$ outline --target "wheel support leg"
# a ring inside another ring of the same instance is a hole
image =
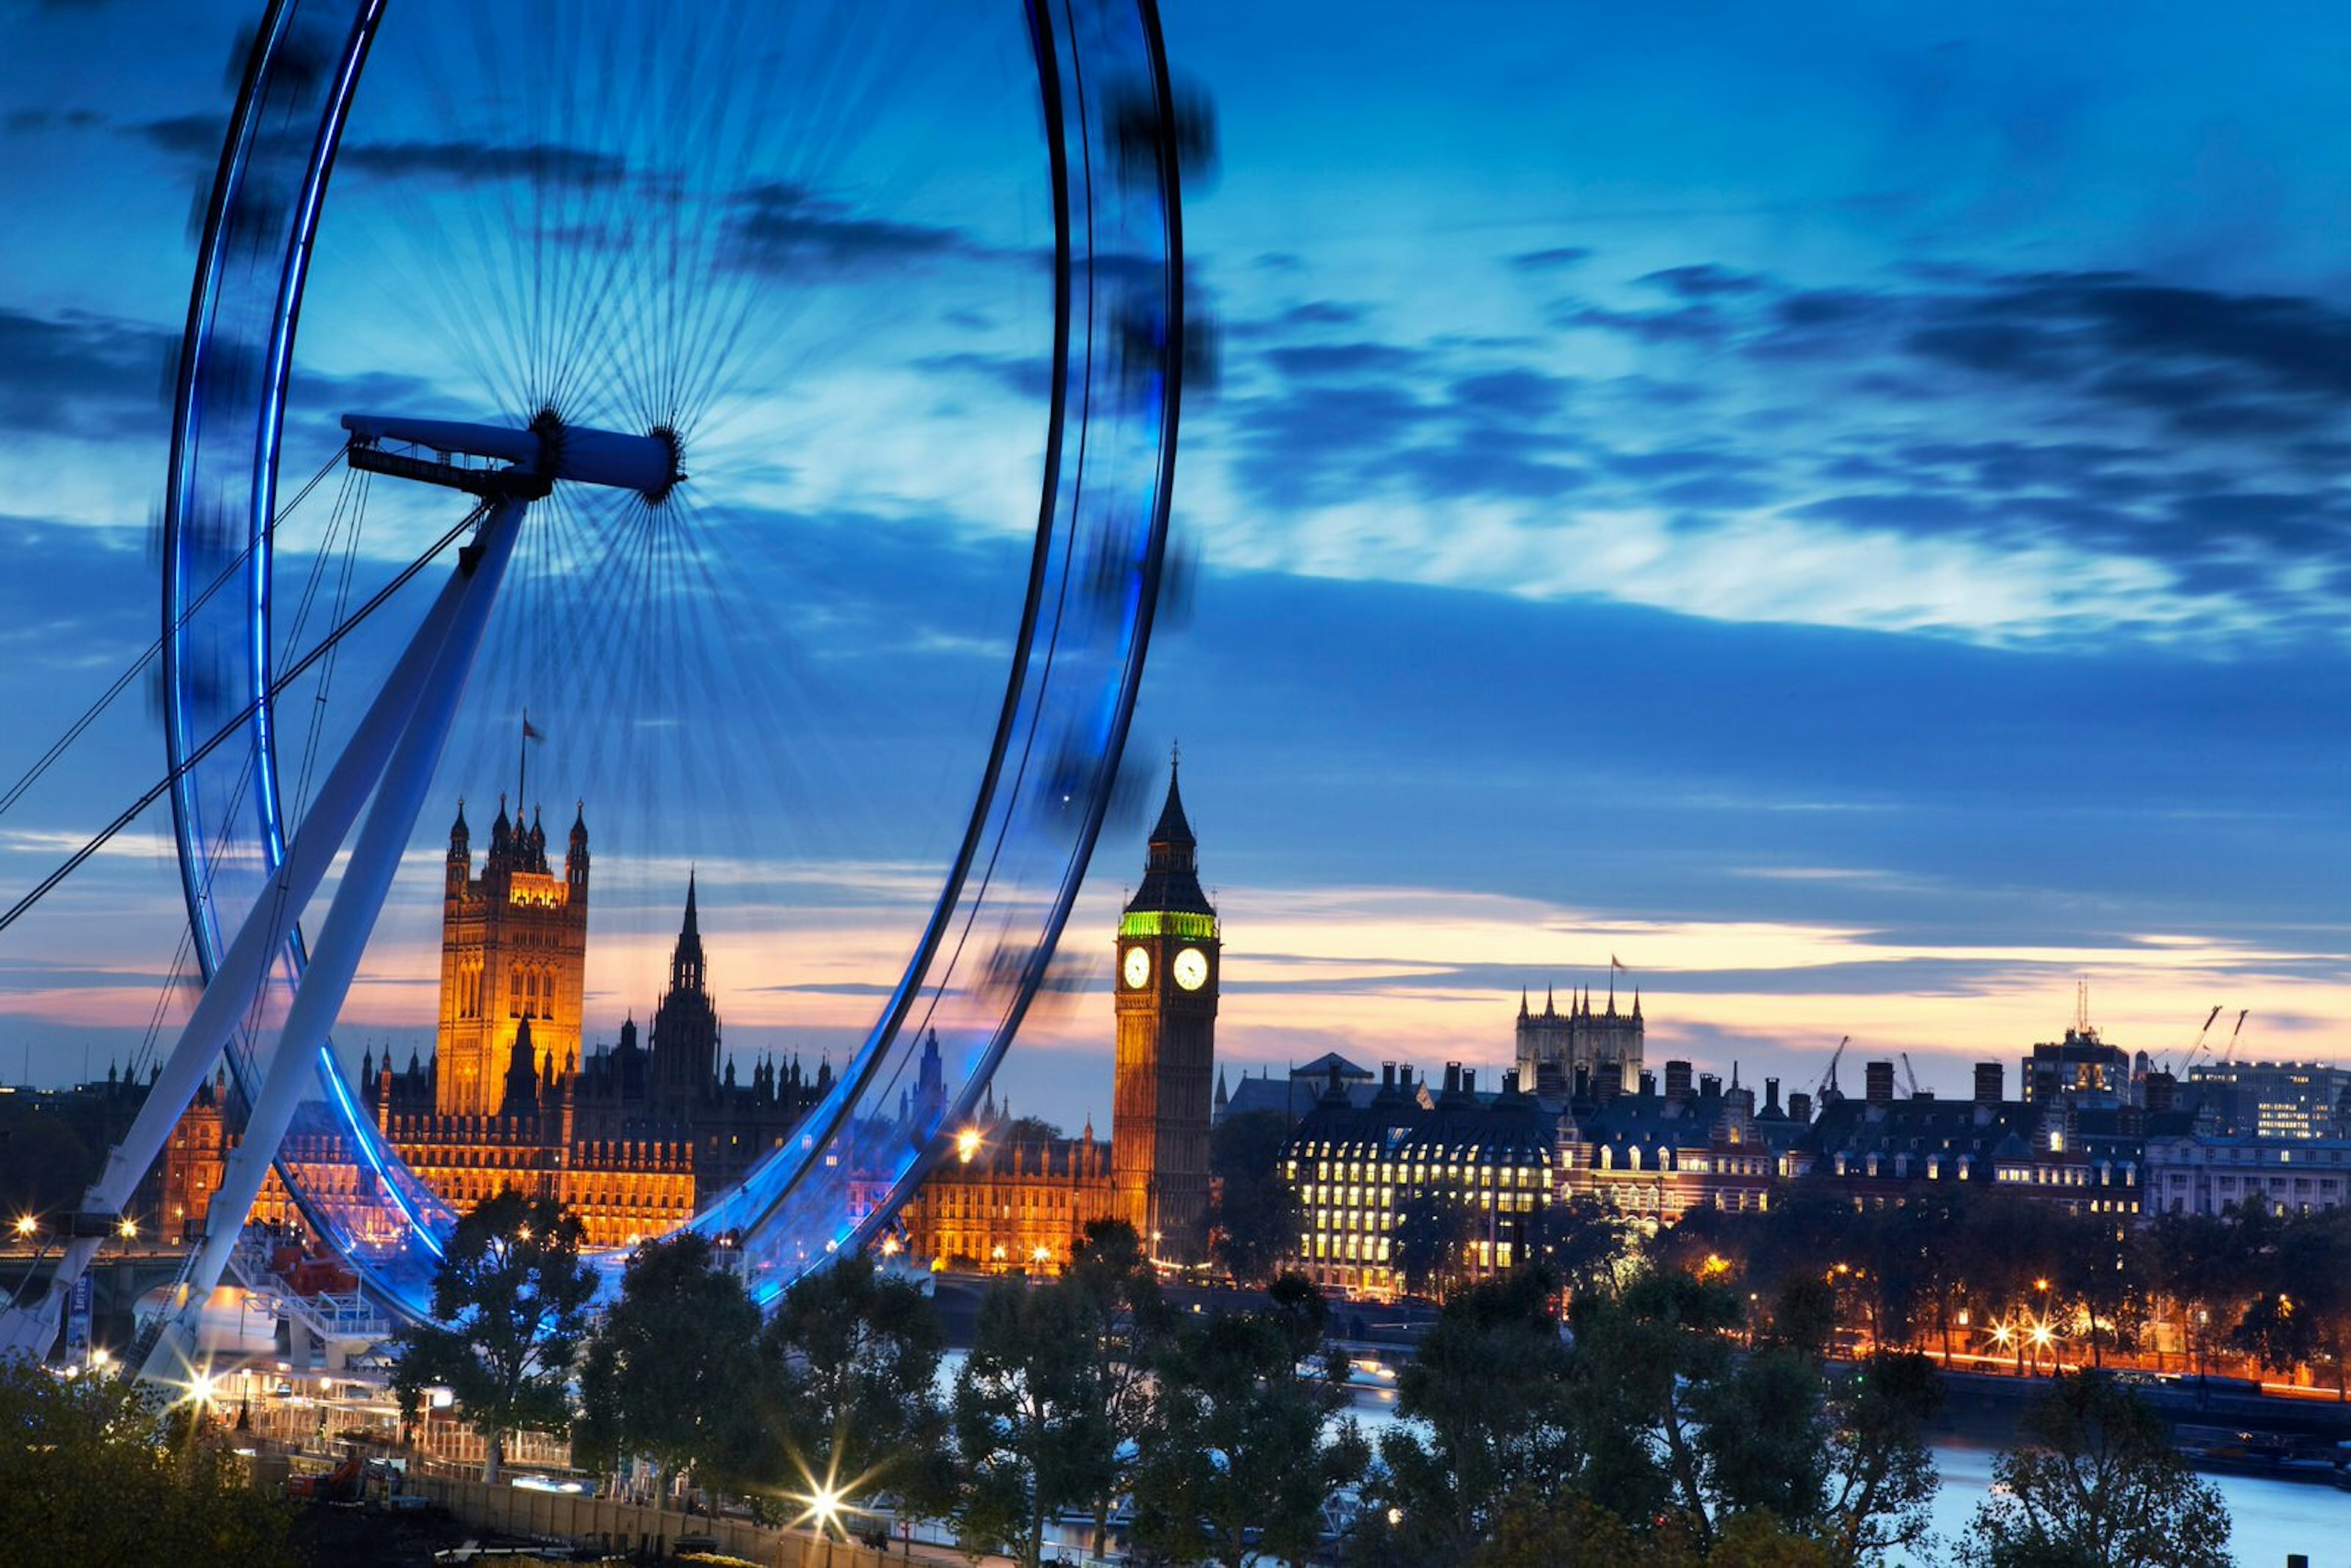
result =
[[[86,1192],[81,1207],[87,1216],[119,1214],[161,1151],[241,1018],[246,1013],[292,931],[350,833],[373,779],[382,772],[397,737],[408,725],[423,682],[445,642],[467,582],[465,575],[453,573],[326,779],[276,875],[255,904],[210,979],[128,1132],[111,1151],[99,1178]],[[44,1300],[0,1313],[0,1354],[45,1355],[57,1336],[60,1304],[94,1257],[103,1238],[78,1235],[68,1239]]]
[[[192,1362],[196,1316],[218,1281],[326,1045],[427,793],[526,508],[518,500],[496,505],[483,525],[475,559],[450,627],[378,780],[361,780],[359,793],[374,782],[374,799],[292,1001],[254,1103],[242,1140],[225,1165],[222,1185],[210,1199],[204,1239],[172,1304],[172,1321],[139,1375],[144,1378],[183,1382]]]

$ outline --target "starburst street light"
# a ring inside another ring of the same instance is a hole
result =
[[[32,1214],[19,1216],[15,1222],[15,1234],[20,1238],[28,1238],[34,1234],[37,1228],[37,1221]]]
[[[964,1164],[969,1164],[980,1148],[982,1140],[979,1131],[976,1128],[967,1126],[958,1132],[956,1137],[956,1149],[959,1161]]]

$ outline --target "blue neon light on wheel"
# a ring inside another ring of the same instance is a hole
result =
[[[837,1072],[807,1121],[694,1222],[739,1236],[765,1294],[865,1237],[977,1097],[1038,992],[1113,793],[1158,592],[1176,443],[1184,319],[1175,119],[1152,0],[1034,0],[966,17],[928,3],[430,4],[409,0],[277,0],[241,45],[241,89],[211,194],[180,361],[164,519],[165,728],[185,897],[207,976],[298,827],[308,785],[455,552],[452,546],[295,683],[284,673],[462,519],[444,492],[345,479],[294,511],[290,494],[335,454],[340,415],[360,407],[521,427],[550,409],[571,425],[663,434],[689,477],[667,498],[557,491],[531,507],[435,791],[487,796],[514,770],[515,712],[531,705],[549,791],[585,797],[621,916],[597,937],[615,956],[594,1030],[652,1006],[641,959],[685,862],[703,866],[705,924],[747,934],[719,987],[829,1007]],[[429,983],[412,961],[431,918],[396,886],[360,988],[278,1164],[291,1197],[397,1311],[422,1314],[450,1207],[396,1154],[342,1068],[381,998]],[[303,960],[298,937],[228,1054],[239,1083],[257,1082]],[[834,948],[896,930],[901,958],[885,976],[824,984]],[[861,925],[862,873],[928,886]],[[935,1035],[946,1068],[944,1097],[914,1095],[919,1052]],[[442,831],[431,812],[410,841],[420,855]],[[748,1043],[792,1044],[789,1022]]]

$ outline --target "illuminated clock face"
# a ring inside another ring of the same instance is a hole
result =
[[[1147,983],[1151,971],[1151,958],[1146,949],[1138,946],[1128,948],[1124,954],[1123,970],[1124,981],[1130,988],[1140,988]]]
[[[1177,984],[1186,990],[1197,990],[1205,984],[1208,974],[1208,963],[1203,953],[1198,948],[1187,947],[1178,953],[1172,964],[1172,974]]]

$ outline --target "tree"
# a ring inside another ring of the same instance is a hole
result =
[[[1823,1544],[1833,1568],[1859,1568],[1899,1549],[1922,1555],[1931,1538],[1931,1505],[1940,1481],[1926,1439],[1927,1427],[1942,1404],[1943,1389],[1933,1364],[1915,1353],[1879,1351],[1864,1361],[1855,1377],[1829,1398],[1829,1480],[1819,1503],[1800,1524]]]
[[[1377,1516],[1393,1510],[1396,1522],[1365,1541],[1358,1553],[1400,1562],[1461,1562],[1493,1529],[1512,1493],[1542,1495],[1567,1488],[1579,1473],[1581,1457],[1568,1378],[1568,1353],[1550,1308],[1551,1279],[1535,1268],[1466,1288],[1451,1298],[1415,1358],[1399,1375],[1398,1411],[1408,1419],[1383,1436],[1372,1498]]]
[[[1161,1291],[1156,1272],[1133,1225],[1122,1219],[1102,1219],[1088,1222],[1061,1282],[1081,1298],[1089,1314],[1094,1377],[1107,1422],[1102,1487],[1092,1500],[1094,1552],[1099,1557],[1106,1550],[1109,1521],[1118,1492],[1124,1489],[1134,1460],[1123,1439],[1145,1428],[1153,1403],[1152,1358],[1173,1327],[1173,1314]]]
[[[1397,1204],[1395,1223],[1390,1234],[1390,1262],[1405,1293],[1421,1297],[1437,1293],[1454,1271],[1470,1228],[1470,1211],[1441,1192],[1425,1189],[1413,1191]]]
[[[1741,1322],[1740,1300],[1726,1284],[1699,1281],[1677,1270],[1650,1270],[1633,1280],[1615,1299],[1587,1298],[1578,1302],[1573,1319],[1576,1343],[1572,1369],[1580,1431],[1586,1458],[1583,1484],[1595,1501],[1629,1520],[1653,1519],[1668,1512],[1681,1512],[1699,1549],[1711,1547],[1713,1508],[1708,1490],[1708,1412],[1731,1403],[1720,1389],[1731,1368],[1732,1346],[1727,1333]],[[1818,1408],[1808,1402],[1774,1417],[1772,1427],[1799,1448],[1817,1434]],[[1732,1463],[1762,1463],[1759,1455]]]
[[[1631,1218],[1593,1195],[1585,1194],[1552,1201],[1536,1210],[1529,1228],[1530,1249],[1571,1295],[1613,1288],[1635,1254],[1636,1232]]]
[[[1238,1281],[1253,1284],[1266,1281],[1298,1245],[1300,1208],[1295,1189],[1280,1176],[1278,1154],[1290,1134],[1290,1121],[1279,1111],[1258,1111],[1231,1115],[1213,1128],[1209,1160],[1217,1192],[1210,1217],[1211,1257]]]
[[[1005,1549],[1027,1568],[1039,1568],[1045,1521],[1053,1512],[1099,1497],[1113,1475],[1109,1458],[1118,1439],[1110,1423],[1097,1371],[1094,1312],[1082,1291],[1062,1281],[1040,1288],[1006,1282],[982,1301],[970,1351],[954,1391],[953,1425],[961,1469],[952,1515],[966,1548]]]
[[[1740,1295],[1726,1285],[1661,1269],[1638,1277],[1615,1301],[1593,1302],[1577,1311],[1573,1371],[1588,1460],[1579,1482],[1588,1496],[1631,1522],[1677,1515],[1692,1544],[1712,1561],[1808,1562],[1854,1568],[1927,1540],[1937,1477],[1924,1433],[1940,1397],[1933,1369],[1919,1356],[1896,1352],[1874,1354],[1850,1381],[1832,1385],[1822,1361],[1827,1347],[1825,1300],[1817,1278],[1789,1277],[1768,1325],[1746,1357],[1734,1355],[1729,1333],[1740,1324]],[[1758,1518],[1775,1521],[1778,1534],[1759,1534]]]
[[[393,1385],[404,1411],[413,1417],[425,1388],[438,1385],[450,1388],[460,1414],[486,1439],[484,1480],[496,1482],[502,1468],[506,1437],[517,1431],[563,1431],[571,1418],[566,1383],[587,1327],[588,1310],[597,1290],[597,1276],[579,1257],[583,1233],[580,1220],[551,1197],[532,1198],[507,1188],[458,1219],[435,1272],[433,1292],[434,1322],[405,1325],[395,1334]]]
[[[879,1273],[869,1256],[853,1253],[793,1284],[759,1338],[769,1479],[803,1500],[849,1490],[887,1492],[910,1516],[936,1517],[949,1511],[952,1483],[946,1458],[947,1416],[935,1387],[946,1340],[933,1303],[913,1281]]]
[[[2225,1548],[2231,1522],[2218,1490],[2194,1476],[2172,1444],[2163,1417],[2141,1398],[2100,1374],[2061,1375],[2022,1420],[2027,1445],[2003,1453],[1994,1461],[1994,1494],[1979,1507],[1965,1545],[1963,1560],[1978,1568],[2231,1568],[2234,1561]]]
[[[282,1501],[258,1493],[212,1420],[194,1406],[162,1409],[153,1390],[103,1376],[65,1377],[28,1358],[0,1358],[0,1429],[10,1436],[0,1447],[0,1565],[167,1563],[178,1568],[292,1568],[299,1560],[291,1540],[291,1516]]]
[[[1473,1568],[1692,1568],[1697,1561],[1678,1530],[1640,1531],[1577,1491],[1555,1494],[1516,1494],[1499,1511],[1492,1536],[1468,1560]]]
[[[1134,1484],[1136,1544],[1144,1552],[1176,1563],[1213,1562],[1238,1568],[1259,1555],[1301,1565],[1317,1551],[1325,1505],[1337,1489],[1360,1478],[1370,1451],[1352,1420],[1326,1437],[1326,1423],[1345,1404],[1343,1359],[1321,1356],[1328,1309],[1319,1291],[1297,1275],[1274,1281],[1271,1304],[1262,1311],[1223,1314],[1188,1324],[1161,1343],[1152,1417],[1144,1432]]]
[[[2273,1370],[2286,1371],[2302,1364],[2331,1368],[2339,1401],[2347,1396],[2346,1353],[2351,1350],[2351,1210],[2340,1209],[2285,1218],[2276,1228],[2274,1243],[2254,1261],[2252,1297],[2229,1339],[2231,1344]]]
[[[582,1416],[576,1441],[581,1452],[602,1455],[642,1454],[667,1471],[694,1469],[721,1479],[740,1480],[757,1466],[757,1429],[745,1392],[756,1385],[761,1315],[735,1272],[723,1265],[711,1241],[695,1231],[684,1231],[639,1249],[628,1264],[618,1298],[591,1332],[580,1363]]]

